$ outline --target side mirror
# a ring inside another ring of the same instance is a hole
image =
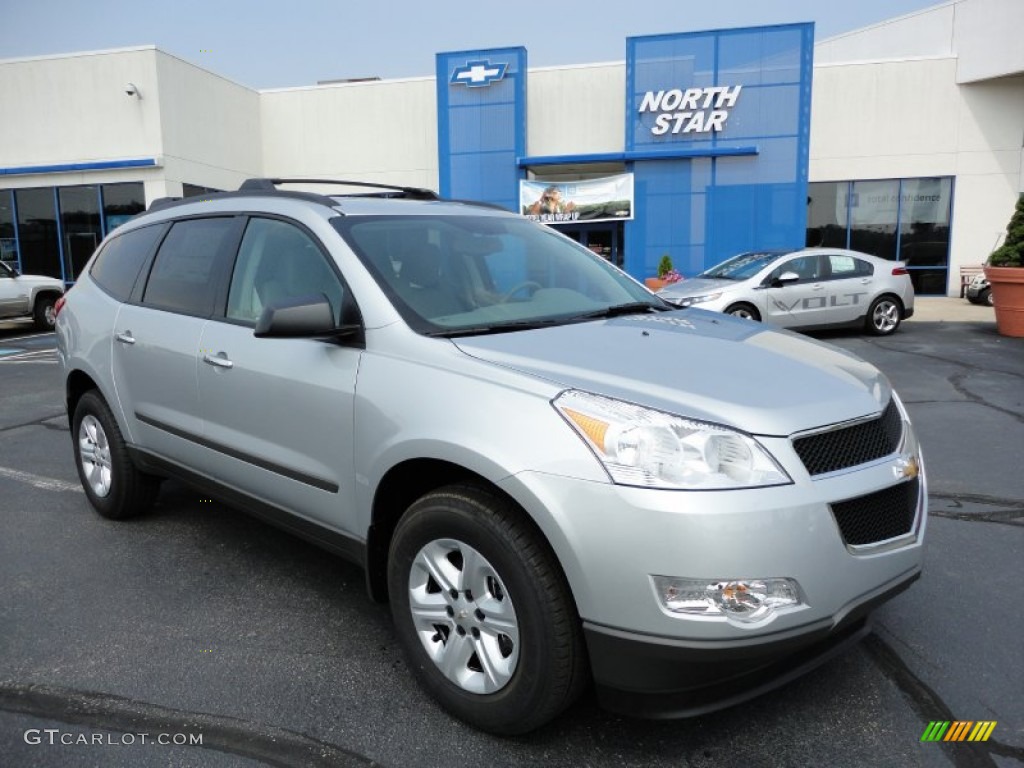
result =
[[[789,271],[783,273],[770,282],[771,287],[781,287],[798,282],[800,280],[800,276],[794,272]]]
[[[358,334],[361,328],[357,324],[339,326],[335,324],[333,310],[328,300],[323,294],[298,297],[272,303],[264,309],[257,323],[254,334],[258,338],[346,338]]]

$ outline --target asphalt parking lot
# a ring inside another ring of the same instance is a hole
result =
[[[449,717],[416,687],[401,658],[386,608],[368,601],[359,569],[240,513],[167,482],[153,514],[119,524],[95,516],[78,486],[62,404],[62,384],[50,334],[37,335],[28,326],[0,322],[0,730],[0,766],[487,765],[530,766],[1011,766],[1024,764],[1024,621],[1020,607],[1024,562],[1024,341],[998,337],[987,307],[964,313],[948,299],[936,303],[885,340],[844,333],[818,335],[875,363],[893,380],[916,423],[929,471],[931,511],[924,576],[875,615],[875,633],[845,655],[776,692],[724,712],[684,721],[646,723],[599,711],[590,695],[551,725],[529,736],[504,740],[478,733]],[[989,742],[921,743],[922,731],[933,720],[997,721]],[[153,744],[160,735],[187,743]]]

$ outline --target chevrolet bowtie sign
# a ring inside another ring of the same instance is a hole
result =
[[[461,84],[471,87],[479,87],[489,85],[504,78],[508,65],[507,63],[500,63],[492,64],[486,60],[468,61],[464,66],[456,67],[452,73],[450,81],[451,84]]]
[[[653,135],[719,132],[723,130],[730,111],[735,105],[742,89],[741,84],[733,87],[715,87],[647,91],[642,98],[639,111],[642,115],[648,112],[657,114],[650,131]]]

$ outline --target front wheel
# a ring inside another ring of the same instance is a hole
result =
[[[743,302],[732,305],[725,310],[725,313],[732,316],[751,320],[757,322],[761,321],[761,316],[758,310],[751,304]]]
[[[993,301],[991,288],[986,288],[979,292],[977,303],[988,306],[993,306]]]
[[[896,331],[901,323],[903,311],[902,304],[894,296],[880,296],[874,300],[870,306],[865,322],[866,330],[873,335],[882,336],[890,335]]]
[[[126,444],[107,404],[97,391],[93,390],[83,395],[76,406],[73,419],[72,432],[75,460],[81,482],[89,501],[100,515],[109,519],[125,519],[142,513],[152,505],[159,489],[159,479],[138,470],[131,461]]]
[[[545,543],[522,519],[522,512],[514,504],[480,487],[449,486],[425,495],[409,508],[394,534],[389,553],[388,586],[396,632],[412,668],[424,688],[453,715],[484,731],[505,735],[525,733],[553,719],[577,697],[584,682],[584,653],[578,619],[565,579]]]

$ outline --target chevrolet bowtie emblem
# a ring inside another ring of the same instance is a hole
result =
[[[508,66],[507,62],[491,64],[488,60],[475,60],[467,62],[464,66],[456,67],[452,73],[450,81],[453,84],[461,84],[471,87],[481,87],[503,79]]]

